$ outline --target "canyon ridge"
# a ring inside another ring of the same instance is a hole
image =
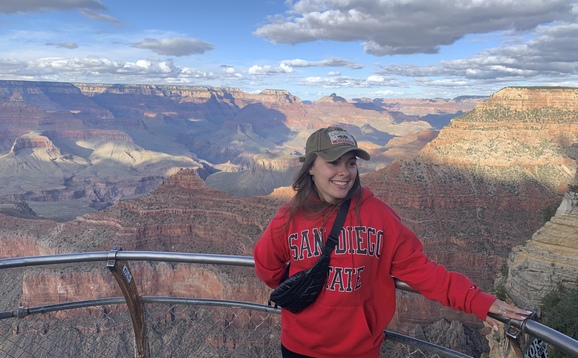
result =
[[[373,160],[361,168],[365,173],[383,167],[400,155],[416,151],[437,135],[438,131],[454,116],[471,110],[483,97],[464,97],[451,100],[437,99],[367,99],[348,100],[333,94],[313,103],[305,102],[283,90],[266,90],[259,94],[249,94],[233,88],[139,85],[117,85],[13,81],[0,81],[0,182],[0,204],[26,202],[38,216],[66,220],[80,214],[102,209],[121,199],[146,194],[158,186],[160,182],[182,168],[194,169],[210,187],[241,197],[270,194],[275,188],[289,185],[297,164],[295,158],[302,153],[307,134],[320,127],[338,123],[350,130],[373,155]]]
[[[127,250],[152,250],[252,255],[252,247],[274,212],[291,194],[287,186],[309,131],[336,123],[348,128],[372,155],[372,165],[362,169],[362,182],[399,213],[403,221],[422,238],[427,255],[450,269],[465,273],[485,290],[491,292],[503,266],[512,267],[506,288],[517,302],[535,304],[545,292],[536,293],[529,275],[518,276],[521,259],[529,267],[543,267],[554,261],[557,268],[548,279],[555,282],[558,271],[566,277],[576,269],[564,253],[567,247],[577,250],[576,240],[540,240],[549,244],[548,262],[537,256],[536,243],[520,249],[539,230],[554,238],[557,232],[554,224],[577,220],[568,203],[568,186],[576,182],[576,144],[578,140],[578,88],[505,88],[486,99],[475,99],[398,102],[399,109],[383,100],[348,100],[332,95],[309,105],[283,91],[272,91],[256,96],[223,89],[181,89],[177,97],[172,87],[52,84],[49,92],[23,88],[20,82],[9,84],[18,90],[0,92],[4,128],[1,142],[5,153],[0,159],[2,179],[11,192],[1,193],[4,206],[0,245],[3,257],[109,250],[116,244]],[[143,280],[143,294],[177,293],[265,302],[269,291],[249,271],[157,265],[135,269]],[[446,309],[415,295],[400,293],[397,313],[391,327],[475,355],[486,349],[477,331],[482,325],[475,317]],[[93,298],[95,293],[107,294],[115,290],[109,278],[95,271],[33,269],[12,280],[24,283],[2,293],[2,306],[35,305]],[[94,210],[67,220],[45,217],[42,203],[48,207],[84,200]],[[444,336],[443,322],[464,322],[454,327],[461,342]],[[448,117],[448,113],[459,114],[442,126],[426,119]],[[167,110],[174,97],[187,114]],[[452,109],[440,114],[432,114],[436,101]],[[546,208],[559,208],[554,218],[543,218]],[[157,132],[175,139],[164,146]],[[39,190],[33,185],[41,181],[52,184]],[[69,95],[79,103],[63,107]],[[219,188],[237,181],[228,193]],[[37,169],[45,178],[27,175]],[[247,190],[249,181],[260,185]],[[187,90],[196,95],[181,96]]]

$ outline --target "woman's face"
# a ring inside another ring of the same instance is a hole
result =
[[[354,152],[349,152],[332,162],[327,162],[318,156],[313,163],[309,173],[311,174],[319,195],[322,200],[334,204],[345,198],[352,187],[358,174],[357,165],[357,159]]]

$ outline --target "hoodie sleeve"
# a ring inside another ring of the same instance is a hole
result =
[[[484,292],[466,276],[457,272],[449,271],[443,266],[429,259],[423,252],[423,245],[414,233],[402,224],[392,264],[392,275],[403,281],[429,299],[437,301],[456,310],[474,314],[484,321],[496,297]]]
[[[289,253],[288,242],[286,238],[286,227],[285,223],[287,210],[283,206],[275,215],[254,247],[254,251],[255,271],[258,277],[269,287],[274,288],[278,286],[287,266],[287,262],[290,260]]]

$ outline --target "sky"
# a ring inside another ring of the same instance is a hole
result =
[[[314,100],[333,94],[347,98],[452,98],[468,95],[487,96],[509,86],[578,86],[578,0],[243,0],[0,0],[0,79],[42,81],[232,87],[254,94],[266,89],[286,90],[303,100]]]

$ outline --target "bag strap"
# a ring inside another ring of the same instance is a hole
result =
[[[334,249],[338,242],[339,232],[340,234],[346,216],[349,209],[350,203],[350,199],[346,199],[341,205],[339,211],[337,215],[331,231],[324,248],[323,249],[323,254],[330,255]]]
[[[329,236],[327,240],[325,245],[322,250],[322,254],[319,258],[324,255],[329,257],[337,244],[340,231],[343,226],[344,221],[350,205],[350,199],[346,199],[341,205]],[[289,276],[290,267],[289,263],[286,268],[280,281],[281,282],[285,281]]]

